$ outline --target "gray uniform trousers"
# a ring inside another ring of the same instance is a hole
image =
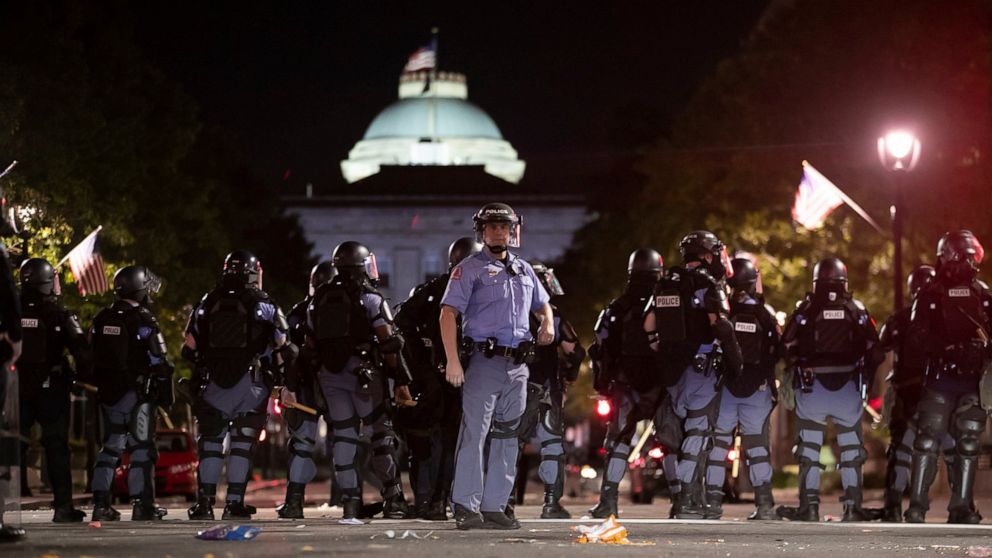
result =
[[[536,430],[536,437],[540,445],[541,461],[538,470],[539,475],[545,485],[555,485],[561,475],[563,479],[565,460],[565,455],[563,443],[563,394],[552,392],[551,382],[546,382],[544,387],[547,391],[546,397],[538,405],[539,418]]]
[[[837,432],[837,440],[840,452],[838,467],[841,473],[841,482],[845,492],[842,503],[861,505],[860,494],[862,483],[861,469],[867,455],[863,446],[861,420],[863,409],[859,383],[853,378],[836,391],[827,390],[817,379],[809,393],[797,390],[795,394],[797,442],[796,453],[800,468],[800,497],[810,503],[818,503],[821,471],[820,454],[828,418],[832,418]]]
[[[371,446],[372,452],[371,464],[373,472],[382,484],[382,495],[385,499],[401,493],[398,464],[395,454],[396,438],[388,413],[384,382],[379,377],[364,390],[359,384],[358,377],[352,371],[358,363],[358,359],[353,357],[340,373],[331,373],[322,368],[319,374],[319,381],[327,406],[334,437],[332,448],[336,483],[340,486],[343,499],[360,499],[361,493],[356,458],[359,446]]]
[[[738,398],[724,387],[721,397],[720,408],[714,432],[714,445],[709,454],[706,477],[706,489],[708,494],[722,494],[728,465],[727,456],[733,444],[733,432],[739,423],[742,442],[747,458],[750,482],[754,488],[770,483],[772,479],[772,469],[770,461],[768,421],[773,406],[771,390],[766,387],[757,391],[748,397]]]
[[[303,411],[292,409],[286,409],[283,414],[288,416],[286,422],[291,438],[289,444],[288,472],[287,477],[288,482],[306,484],[313,480],[316,474],[316,466],[313,459],[313,452],[318,430],[318,418]]]
[[[614,414],[609,423],[606,438],[606,449],[609,455],[604,479],[604,486],[619,484],[628,469],[628,458],[638,439],[635,425],[630,425],[631,413],[637,406],[646,407],[653,406],[661,394],[653,392],[641,393],[624,384],[617,384],[611,396]],[[677,475],[677,455],[670,450],[675,448],[667,448],[661,464],[671,492],[679,492],[681,488]],[[671,413],[656,412],[655,421],[662,417],[669,417]],[[671,406],[670,400],[666,398],[659,404]],[[661,432],[665,426],[656,423],[656,429]]]
[[[715,418],[719,403],[720,391],[717,390],[717,375],[712,370],[707,374],[697,371],[695,367],[689,365],[676,383],[669,390],[676,416],[684,421],[684,435],[677,467],[677,476],[680,482],[687,485],[699,482],[703,476],[708,443],[712,437]]]
[[[133,498],[145,497],[148,501],[152,499],[154,468],[157,457],[154,439],[146,443],[139,443],[132,433],[132,421],[138,402],[137,394],[134,390],[126,392],[114,405],[101,405],[103,411],[106,434],[102,448],[96,459],[93,473],[92,488],[93,492],[110,492],[115,470],[125,449],[129,450],[131,459],[128,474],[128,485],[129,495]]]
[[[233,503],[242,502],[251,473],[253,456],[261,430],[265,426],[267,404],[271,389],[264,381],[255,379],[253,373],[246,373],[231,388],[223,388],[211,381],[204,389],[201,395],[197,412],[199,431],[198,445],[200,461],[198,475],[200,487],[209,496],[213,496],[223,468],[224,455],[223,450],[225,438],[230,434],[229,456],[227,470],[227,489],[226,502]]]
[[[490,358],[479,352],[474,352],[465,371],[465,381],[462,391],[462,419],[455,459],[455,467],[451,501],[473,512],[484,511],[491,512],[504,510],[514,485],[519,447],[517,431],[526,401],[528,370],[526,363],[516,364],[512,358],[497,356]],[[489,436],[488,467],[483,464],[484,449]]]

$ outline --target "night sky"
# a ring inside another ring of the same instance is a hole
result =
[[[529,179],[541,175],[541,169],[584,168],[636,153],[636,148],[667,134],[668,127],[700,81],[722,59],[734,53],[755,26],[768,2],[760,0],[733,1],[577,3],[551,2],[487,3],[485,9],[468,2],[444,6],[429,2],[327,2],[160,4],[139,7],[137,40],[149,59],[184,86],[200,105],[202,120],[234,131],[261,179],[277,185],[286,169],[293,171],[287,189],[311,180],[320,188],[343,184],[338,165],[380,109],[395,101],[398,78],[409,54],[429,41],[431,27],[438,26],[440,69],[467,74],[470,100],[487,111],[528,164]]]

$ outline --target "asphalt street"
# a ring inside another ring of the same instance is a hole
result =
[[[185,507],[177,502],[170,504],[169,515],[159,524],[128,522],[129,510],[121,506],[125,521],[103,524],[99,528],[86,524],[51,524],[49,510],[25,511],[22,516],[29,536],[19,543],[0,546],[0,556],[96,557],[101,556],[190,556],[208,558],[225,556],[401,556],[408,558],[447,556],[479,558],[541,558],[615,555],[646,556],[764,556],[790,554],[806,556],[970,556],[982,549],[973,547],[992,547],[992,525],[951,526],[940,523],[921,525],[868,523],[848,525],[829,520],[818,524],[793,524],[785,522],[752,522],[744,519],[751,506],[744,504],[727,506],[727,520],[691,522],[655,519],[664,515],[667,505],[623,505],[621,522],[627,527],[631,546],[578,544],[572,526],[580,523],[595,524],[592,520],[538,520],[539,506],[519,507],[522,529],[515,531],[457,531],[453,522],[375,520],[363,525],[339,525],[340,510],[310,506],[305,511],[307,519],[296,521],[277,520],[273,508],[262,508],[249,524],[263,529],[256,539],[248,541],[202,541],[195,538],[198,531],[237,522],[193,522],[185,520]],[[834,508],[828,506],[825,515],[833,519]]]

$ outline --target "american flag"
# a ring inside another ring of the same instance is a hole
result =
[[[433,40],[430,45],[421,48],[411,54],[404,68],[404,72],[415,72],[421,70],[433,70],[436,65],[436,47]]]
[[[792,212],[793,219],[807,229],[814,230],[822,227],[827,216],[836,208],[845,202],[845,197],[838,187],[804,160],[803,165],[803,176],[797,191]]]
[[[85,296],[103,293],[109,290],[109,286],[102,257],[99,252],[97,245],[97,236],[102,228],[102,225],[91,233],[65,257],[59,265],[68,260],[71,271],[75,279],[80,295]]]

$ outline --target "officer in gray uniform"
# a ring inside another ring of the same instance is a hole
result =
[[[564,426],[564,403],[567,387],[576,380],[582,362],[586,354],[573,327],[561,314],[558,308],[552,304],[555,336],[553,343],[537,348],[535,361],[528,364],[529,375],[526,406],[518,433],[521,447],[536,436],[540,446],[541,461],[538,472],[544,484],[544,502],[541,515],[541,519],[569,519],[572,515],[559,504],[564,488],[566,459],[563,436]],[[543,288],[551,298],[565,294],[553,270],[541,262],[531,261],[531,265]],[[531,313],[531,332],[534,337],[538,335],[541,321]],[[519,470],[517,482],[526,483],[526,479],[521,479]],[[507,516],[512,513],[511,507],[507,505]]]
[[[81,522],[86,514],[74,508],[72,501],[72,484],[68,438],[70,405],[70,388],[74,376],[72,367],[65,356],[66,349],[72,354],[77,368],[85,374],[91,362],[86,336],[76,316],[64,308],[59,297],[61,293],[55,271],[49,262],[40,258],[30,258],[23,262],[19,271],[22,294],[22,309],[23,351],[17,365],[20,373],[21,434],[27,441],[33,424],[39,423],[42,431],[41,442],[45,452],[45,462],[53,494],[54,522]],[[28,445],[25,441],[22,445],[22,455],[27,451]]]
[[[417,515],[422,519],[447,521],[447,508],[454,471],[454,456],[461,416],[461,398],[459,389],[444,381],[443,373],[445,361],[439,321],[441,301],[450,279],[451,270],[464,259],[481,251],[482,247],[473,237],[462,237],[451,243],[448,251],[449,271],[416,287],[397,312],[396,323],[407,341],[404,347],[413,378],[410,388],[419,405],[397,409],[396,421],[410,451],[410,480],[415,494]]]
[[[979,384],[990,362],[990,339],[992,332],[992,292],[976,276],[985,253],[976,237],[968,230],[948,232],[940,239],[937,249],[936,279],[920,292],[914,304],[907,343],[924,348],[927,364],[925,390],[917,409],[917,433],[914,444],[910,490],[910,505],[905,514],[906,522],[923,523],[929,507],[928,491],[936,475],[938,452],[943,435],[949,431],[954,436],[957,455],[949,477],[953,479],[948,523],[977,524],[982,518],[973,501],[973,491],[981,448],[980,438],[986,426],[987,414],[981,405]]]
[[[260,433],[266,424],[268,400],[274,386],[281,384],[283,367],[292,363],[294,347],[287,342],[288,325],[281,309],[262,289],[262,267],[257,258],[247,250],[237,250],[227,255],[218,285],[204,296],[191,313],[186,330],[182,356],[194,364],[194,411],[199,431],[197,443],[199,456],[197,502],[187,511],[191,520],[213,520],[217,485],[224,465],[224,440],[230,434],[229,458],[227,466],[227,491],[223,519],[249,519],[256,510],[243,502]]]
[[[827,258],[817,263],[813,271],[813,290],[797,306],[786,327],[783,338],[790,366],[794,371],[797,440],[796,457],[799,464],[799,508],[780,506],[776,511],[781,517],[794,521],[819,521],[820,457],[828,417],[834,420],[840,453],[839,466],[844,493],[841,498],[844,509],[842,521],[864,521],[876,518],[862,508],[862,466],[867,456],[863,444],[861,420],[864,400],[880,356],[874,349],[878,339],[874,321],[862,303],[849,294],[847,267],[838,258]]]
[[[404,340],[392,328],[392,315],[388,303],[374,287],[378,274],[374,256],[365,245],[348,240],[336,247],[331,258],[338,275],[317,289],[308,308],[308,345],[316,351],[321,365],[319,381],[328,409],[334,434],[333,456],[336,475],[342,491],[343,520],[356,521],[362,510],[360,485],[356,459],[358,445],[371,443],[373,471],[382,483],[383,515],[388,518],[402,519],[413,517],[403,495],[395,451],[396,436],[392,428],[385,373],[395,383],[394,396],[398,405],[413,401],[408,388],[411,376],[401,355]],[[360,434],[369,441],[359,439]]]
[[[336,273],[331,261],[317,263],[311,270],[308,295],[291,309],[287,316],[289,339],[295,346],[300,348],[300,353],[293,366],[287,368],[282,401],[286,402],[291,397],[295,397],[295,402],[311,407],[321,413],[326,413],[326,404],[323,400],[317,376],[319,368],[315,352],[307,348],[305,344],[307,309],[317,288],[331,279]],[[285,503],[276,508],[278,516],[283,519],[302,519],[306,485],[316,476],[316,467],[312,456],[318,430],[318,416],[287,406],[283,411],[283,416],[290,434],[286,497]],[[336,485],[332,471],[332,486]]]
[[[770,461],[769,418],[776,399],[775,366],[782,354],[781,329],[774,317],[774,310],[764,304],[764,297],[759,288],[759,271],[750,259],[736,258],[731,261],[733,272],[727,283],[732,288],[729,319],[733,325],[743,359],[743,370],[740,376],[728,379],[723,388],[715,430],[713,447],[710,452],[706,477],[707,519],[718,519],[722,516],[723,488],[728,464],[727,455],[733,444],[734,430],[739,429],[745,451],[751,485],[754,489],[756,509],[748,518],[754,520],[780,520],[775,513],[772,492],[772,467]]]
[[[442,303],[440,326],[446,357],[446,378],[454,386],[463,386],[463,415],[458,445],[452,495],[453,510],[458,528],[519,529],[519,522],[507,516],[504,511],[514,483],[518,453],[517,433],[526,400],[527,361],[533,353],[529,314],[535,312],[542,316],[537,341],[542,346],[554,341],[554,319],[548,296],[538,285],[539,281],[529,263],[508,251],[508,247],[520,247],[521,218],[509,205],[489,202],[473,216],[477,239],[485,246],[481,252],[465,259],[453,269]],[[463,347],[469,349],[464,356],[459,353],[457,318],[462,317]],[[487,437],[491,437],[488,464],[482,462]],[[467,358],[465,369],[460,358]]]
[[[595,326],[595,343],[590,350],[594,376],[594,389],[611,403],[612,415],[609,419],[605,444],[608,457],[603,477],[599,503],[588,512],[591,517],[602,518],[618,514],[618,486],[628,468],[628,458],[637,438],[636,425],[641,420],[654,419],[661,443],[667,448],[662,464],[674,503],[681,488],[676,471],[677,453],[673,450],[681,445],[681,422],[675,415],[666,389],[678,376],[661,374],[643,327],[644,312],[663,270],[662,256],[651,248],[639,248],[629,255],[627,267],[628,279],[624,292],[601,311]]]
[[[121,514],[111,507],[111,485],[124,448],[130,450],[130,464],[127,482],[133,505],[131,520],[160,520],[167,511],[154,505],[154,470],[157,454],[155,439],[156,407],[160,405],[168,407],[174,402],[172,380],[173,366],[169,363],[164,339],[154,316],[148,308],[152,295],[158,292],[162,282],[145,266],[128,266],[119,270],[114,276],[114,291],[116,300],[113,305],[102,310],[94,319],[90,335],[94,358],[93,379],[103,411],[106,436],[94,468],[92,482],[94,508],[91,517],[93,521],[117,521]]]
[[[679,242],[683,264],[669,269],[659,282],[649,303],[643,326],[659,356],[662,369],[678,375],[678,381],[669,389],[676,415],[684,421],[683,439],[677,472],[681,487],[676,516],[681,519],[699,519],[705,517],[707,509],[702,486],[706,462],[720,400],[721,382],[736,379],[741,373],[742,359],[733,324],[727,318],[729,310],[723,278],[731,271],[724,244],[710,231],[693,231]]]
[[[880,330],[878,350],[883,354],[893,351],[893,368],[886,379],[889,383],[885,396],[886,403],[883,418],[888,418],[890,441],[887,453],[886,484],[882,522],[899,522],[903,521],[902,499],[909,483],[914,441],[916,436],[916,425],[915,416],[923,393],[926,374],[926,355],[923,346],[909,344],[907,340],[912,310],[911,306],[900,309],[887,320]],[[932,266],[922,265],[912,271],[907,280],[908,291],[914,303],[920,291],[934,280],[936,272]],[[940,444],[948,470],[954,471],[953,461],[956,454],[953,437],[945,431]]]

